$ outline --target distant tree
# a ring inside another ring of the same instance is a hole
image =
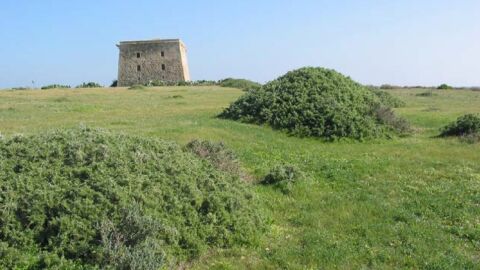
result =
[[[110,86],[111,87],[117,87],[118,85],[118,81],[117,80],[113,80]]]
[[[441,84],[441,85],[437,87],[437,89],[442,90],[454,89],[453,88],[453,87],[446,84]]]

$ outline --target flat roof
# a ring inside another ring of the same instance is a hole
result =
[[[118,45],[116,46],[123,45],[127,45],[142,44],[161,43],[167,43],[171,42],[180,43],[183,45],[185,44],[179,39],[153,39],[151,40],[146,40],[128,41],[120,41]]]

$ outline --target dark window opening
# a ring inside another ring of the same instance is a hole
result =
[[[162,70],[166,70],[166,68],[165,64],[162,64]]]
[[[164,57],[165,55],[164,51],[161,51],[161,57]]]
[[[140,58],[141,54],[139,53],[137,53],[137,58]]]
[[[137,65],[137,71],[141,71],[141,66],[139,65]]]

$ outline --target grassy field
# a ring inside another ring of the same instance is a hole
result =
[[[32,91],[0,91],[0,132],[6,136],[18,133],[29,134],[57,127],[74,127],[82,124],[139,135],[173,140],[183,144],[195,138],[223,141],[236,152],[247,170],[257,178],[264,176],[272,166],[284,162],[294,164],[305,172],[306,180],[296,184],[291,194],[287,195],[269,187],[253,186],[262,203],[260,210],[269,220],[269,230],[263,237],[259,246],[225,250],[213,250],[188,266],[197,269],[243,269],[247,268],[286,269],[347,269],[370,268],[480,269],[480,144],[465,144],[456,139],[438,139],[439,128],[465,113],[480,113],[480,92],[455,90],[435,91],[433,96],[423,97],[417,95],[427,90],[391,90],[393,94],[406,101],[407,107],[396,110],[413,124],[416,132],[412,136],[393,140],[379,140],[364,142],[346,142],[327,143],[314,139],[300,139],[263,127],[214,118],[222,109],[242,94],[239,90],[216,87],[167,87],[142,90],[112,89],[87,89]]]

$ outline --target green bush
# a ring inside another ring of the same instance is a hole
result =
[[[370,88],[384,106],[394,108],[398,108],[405,107],[406,103],[398,98],[385,91],[378,90],[376,89]]]
[[[416,94],[416,96],[423,97],[431,97],[436,95],[437,94],[433,93],[433,91],[429,90],[431,91],[428,91]]]
[[[388,84],[384,84],[380,86],[380,89],[385,90],[399,89],[403,87],[399,86],[393,85]]]
[[[54,131],[32,136],[18,136],[8,139],[0,139],[0,214],[0,269],[90,269],[96,267],[102,269],[158,269],[162,265],[188,260],[200,255],[209,247],[229,248],[233,246],[254,243],[262,226],[261,217],[256,213],[255,201],[250,187],[236,175],[223,172],[173,143],[152,139],[146,139],[86,128]]]
[[[110,86],[111,87],[117,87],[118,85],[118,80],[113,80]]]
[[[103,86],[99,84],[94,82],[90,82],[86,83],[85,82],[83,83],[82,84],[77,86],[76,88],[102,88]]]
[[[375,112],[377,120],[382,124],[392,127],[397,131],[398,131],[400,135],[403,135],[411,133],[412,131],[410,124],[407,120],[403,118],[397,117],[391,108],[382,106],[377,108]]]
[[[475,137],[474,135],[480,134],[480,115],[476,114],[467,114],[460,117],[454,122],[448,125],[441,129],[441,136],[445,137],[448,136],[470,136]]]
[[[293,183],[299,180],[302,176],[302,174],[295,166],[291,165],[283,164],[285,165],[278,165],[271,169],[270,171],[260,183],[264,185],[272,185],[279,189],[285,193],[289,193],[293,187]]]
[[[221,80],[217,83],[221,86],[224,87],[237,88],[246,91],[256,89],[258,89],[262,86],[259,83],[244,79],[227,78],[222,80]]]
[[[41,87],[42,90],[52,89],[56,89],[57,88],[61,89],[72,88],[68,85],[52,84],[53,85],[49,85]]]
[[[446,90],[453,89],[453,87],[446,84],[441,84],[441,85],[437,87],[437,89],[442,90]]]
[[[321,68],[313,68],[309,67],[292,71],[277,79],[268,83],[259,89],[251,90],[241,97],[222,112],[219,117],[250,123],[267,124],[276,129],[286,130],[294,135],[320,137],[332,140],[344,137],[358,139],[377,137],[386,137],[392,134],[402,132],[378,118],[377,112],[380,108],[385,107],[372,91],[335,71]]]

